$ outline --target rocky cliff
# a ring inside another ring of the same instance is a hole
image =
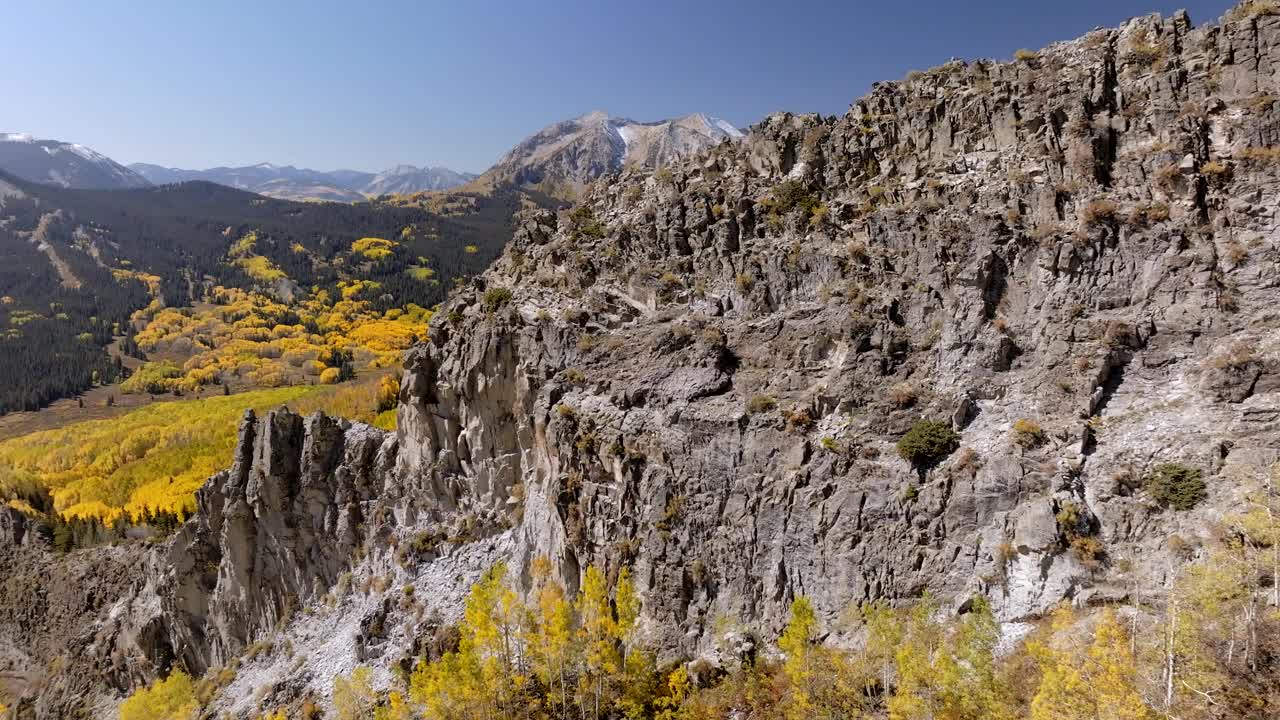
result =
[[[215,710],[246,716],[258,706],[327,696],[333,675],[364,661],[382,672],[432,649],[477,574],[501,559],[526,581],[533,557],[546,556],[572,589],[586,566],[631,567],[642,597],[645,637],[667,657],[712,656],[726,629],[769,641],[794,596],[808,595],[828,629],[849,606],[875,598],[904,601],[929,591],[955,609],[985,595],[1011,632],[1059,602],[1160,601],[1170,575],[1266,475],[1280,449],[1280,274],[1277,267],[1280,17],[1240,12],[1222,24],[1194,28],[1185,14],[1142,18],[1005,63],[957,62],[876,87],[840,118],[772,115],[738,144],[724,144],[663,171],[628,169],[599,183],[572,213],[529,212],[500,260],[439,310],[429,343],[407,357],[397,434],[284,411],[244,422],[235,466],[201,490],[198,515],[150,559],[150,569],[72,646],[71,667],[98,671],[54,673],[35,714],[70,714],[87,690],[127,687],[174,663],[222,678]],[[1168,464],[1199,473],[1205,486],[1190,510],[1173,508],[1149,480]],[[932,430],[911,463],[898,450],[924,430]]]
[[[959,604],[985,594],[1006,621],[1036,616],[1063,599],[1158,597],[1173,558],[1165,540],[1178,533],[1193,545],[1274,463],[1280,405],[1276,324],[1275,46],[1280,17],[1242,15],[1225,25],[1197,28],[1180,15],[1144,18],[1006,63],[955,63],[877,87],[839,119],[778,114],[759,124],[742,145],[723,145],[669,172],[627,172],[600,184],[575,213],[528,217],[501,261],[441,312],[431,346],[415,353],[402,410],[401,469],[465,485],[480,508],[497,508],[517,489],[523,520],[516,529],[519,559],[552,556],[570,582],[586,564],[633,566],[647,597],[646,614],[659,646],[688,654],[708,650],[719,618],[768,632],[779,626],[789,599],[804,593],[831,620],[850,604],[879,597],[906,599],[928,591]],[[1142,484],[1161,463],[1201,470],[1208,500],[1189,513],[1163,509]],[[947,422],[960,436],[955,451],[927,466],[901,459],[894,444],[920,419]]]

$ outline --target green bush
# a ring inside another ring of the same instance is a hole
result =
[[[575,238],[587,237],[593,239],[600,239],[606,236],[607,230],[605,226],[595,218],[592,208],[586,205],[579,205],[570,214],[574,234]]]
[[[920,420],[897,442],[899,456],[915,465],[927,465],[935,463],[944,458],[958,447],[960,437],[947,423],[925,420]]]
[[[1158,466],[1147,476],[1145,485],[1152,498],[1162,506],[1181,511],[1186,511],[1192,509],[1207,497],[1207,488],[1200,469],[1177,464],[1163,464]]]
[[[806,215],[812,215],[814,210],[819,206],[820,202],[803,183],[797,180],[787,180],[774,187],[769,205],[779,214],[785,215],[797,208],[802,209]]]
[[[503,287],[492,287],[487,289],[484,295],[483,302],[485,307],[488,312],[492,313],[499,309],[511,301],[513,295],[511,290]]]

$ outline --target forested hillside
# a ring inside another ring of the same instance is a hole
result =
[[[439,302],[454,279],[476,274],[492,260],[509,234],[510,219],[520,199],[503,191],[479,199],[463,214],[447,218],[419,208],[381,204],[291,203],[202,182],[115,192],[71,190],[41,186],[0,175],[10,190],[0,200],[0,410],[33,409],[121,377],[122,367],[102,350],[114,337],[129,336],[146,326],[133,313],[180,309],[238,289],[288,305],[308,301],[331,307],[349,300],[364,303],[358,312],[346,307],[346,317],[430,307]]]

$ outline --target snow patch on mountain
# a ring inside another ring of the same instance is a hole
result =
[[[718,131],[734,139],[740,139],[744,137],[744,133],[730,123],[722,119],[711,116],[700,114],[703,121],[712,132]]]
[[[631,128],[626,126],[616,126],[613,128],[624,144],[624,154],[629,147],[634,134]]]

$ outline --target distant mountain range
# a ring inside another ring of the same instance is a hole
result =
[[[726,121],[700,113],[656,122],[639,122],[596,111],[546,127],[518,144],[481,176],[440,167],[397,166],[377,174],[352,170],[321,171],[266,163],[244,167],[221,167],[199,170],[173,168],[139,162],[126,167],[82,145],[50,140],[38,140],[27,134],[0,134],[0,169],[28,181],[75,189],[126,189],[202,180],[279,199],[354,202],[389,194],[408,194],[456,189],[489,191],[501,185],[539,191],[561,199],[574,199],[589,181],[628,166],[656,168],[723,142],[741,140],[743,132]]]
[[[458,186],[475,179],[476,175],[457,172],[447,168],[400,165],[377,174],[351,170],[339,170],[327,172],[268,163],[245,167],[221,167],[204,170],[186,170],[136,162],[128,167],[155,185],[198,180],[208,181],[280,199],[352,202],[389,193],[406,193],[447,189]]]
[[[591,180],[627,166],[655,168],[727,141],[739,141],[745,134],[729,122],[701,113],[653,122],[639,122],[598,111],[550,125],[520,143],[505,155],[481,177],[481,181],[494,184],[509,183],[520,187],[535,188],[553,196],[573,197]]]
[[[82,145],[52,140],[41,140],[24,133],[0,133],[0,168],[29,181],[66,188],[89,189],[120,189],[146,187],[149,182],[132,170]]]

